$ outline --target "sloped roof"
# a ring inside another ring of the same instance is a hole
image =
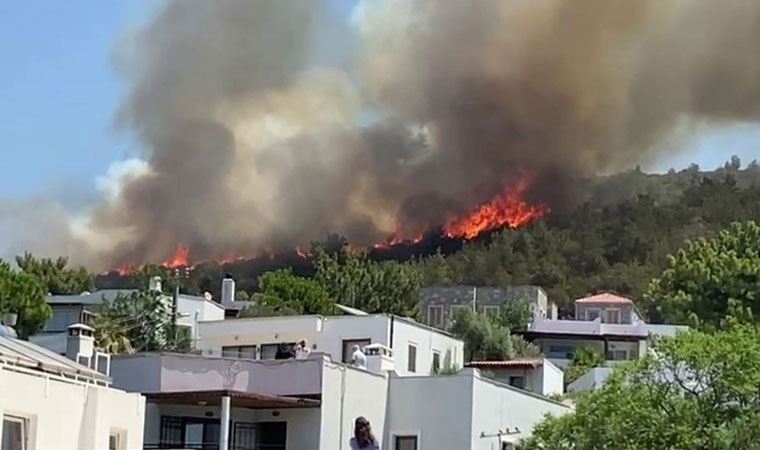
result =
[[[517,359],[500,361],[475,361],[465,364],[465,367],[470,367],[482,369],[483,368],[489,369],[508,368],[531,368],[531,369],[540,367],[544,364],[543,358],[525,358],[521,359]]]
[[[91,381],[110,382],[109,377],[86,366],[77,363],[69,359],[30,342],[12,338],[0,336],[0,358],[6,363],[57,375],[69,377],[85,378]]]
[[[129,295],[137,290],[134,289],[104,289],[89,293],[84,293],[77,295],[51,295],[47,296],[46,301],[49,304],[71,304],[94,305],[100,305],[105,301],[112,301],[119,295]]]
[[[627,298],[610,293],[602,293],[578,299],[574,300],[576,304],[592,304],[596,303],[611,304],[633,304],[632,300]]]

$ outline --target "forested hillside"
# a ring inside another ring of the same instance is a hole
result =
[[[646,174],[637,169],[588,181],[581,189],[585,193],[576,204],[567,205],[566,211],[553,211],[543,220],[517,230],[504,230],[467,243],[458,252],[449,247],[431,256],[418,256],[408,261],[375,262],[373,253],[359,255],[332,266],[328,276],[323,269],[321,279],[331,278],[353,286],[350,298],[361,302],[362,294],[385,289],[398,283],[388,279],[389,273],[401,274],[404,297],[409,297],[414,284],[468,284],[489,285],[534,284],[543,286],[565,314],[572,313],[571,300],[585,294],[602,290],[609,290],[639,298],[652,278],[661,273],[669,254],[673,254],[688,239],[709,236],[734,221],[760,220],[760,167],[754,161],[742,169],[739,159],[734,158],[717,171],[701,172],[697,166],[664,174]],[[184,291],[200,293],[208,290],[217,298],[221,279],[226,272],[232,274],[243,297],[249,297],[259,291],[259,275],[287,267],[297,276],[313,277],[315,273],[313,257],[305,258],[295,254],[272,259],[259,259],[254,262],[239,261],[226,265],[210,262],[197,265],[186,279],[180,281]],[[313,244],[333,254],[339,250],[346,251],[346,241],[332,235],[326,241]],[[122,285],[129,280],[100,277],[95,282],[101,286]],[[373,300],[372,304],[381,310],[383,302]],[[349,292],[344,288],[336,288],[335,292]]]

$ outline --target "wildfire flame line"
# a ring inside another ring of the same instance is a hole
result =
[[[523,199],[525,193],[533,181],[533,177],[528,175],[523,177],[514,185],[505,187],[502,193],[462,217],[452,216],[443,227],[443,233],[446,237],[470,240],[483,233],[507,227],[515,229],[524,226],[537,219],[544,217],[550,211],[545,205],[531,205]],[[372,245],[374,249],[381,250],[398,245],[413,245],[423,240],[423,234],[409,236],[399,227],[385,242]],[[194,267],[190,259],[190,248],[180,244],[172,255],[160,264],[164,267],[170,269],[189,267]],[[228,255],[217,260],[222,266],[236,261],[266,257],[270,259],[275,258],[279,254],[269,251],[249,256]],[[311,257],[311,252],[298,245],[293,251],[296,257],[307,259]],[[132,274],[135,265],[129,264],[116,269],[121,276]]]
[[[458,237],[466,239],[471,239],[485,232],[505,227],[518,228],[544,216],[549,212],[548,208],[542,205],[531,205],[523,200],[523,195],[532,182],[532,177],[522,177],[514,187],[506,187],[501,195],[484,204],[480,205],[476,210],[462,218],[451,218],[444,228],[444,233],[449,237]]]

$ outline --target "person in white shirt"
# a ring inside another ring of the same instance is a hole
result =
[[[364,353],[363,353],[358,345],[354,345],[353,347],[352,360],[353,364],[359,368],[366,369],[366,357]]]
[[[295,355],[297,360],[306,360],[310,356],[311,350],[308,345],[307,341],[304,339],[297,344]]]

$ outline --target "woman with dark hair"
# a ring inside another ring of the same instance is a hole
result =
[[[369,421],[363,417],[358,417],[355,422],[354,432],[354,436],[350,441],[350,446],[351,450],[381,450],[375,438],[372,433]]]

